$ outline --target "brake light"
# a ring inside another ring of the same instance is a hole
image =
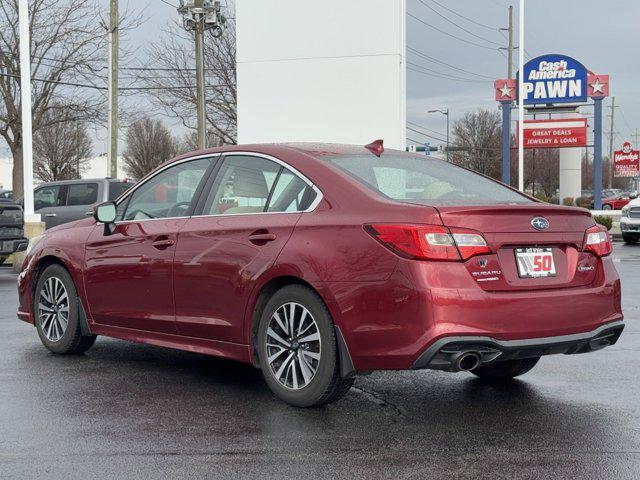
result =
[[[476,255],[492,253],[482,235],[478,232],[472,230],[457,228],[449,229],[443,226],[429,225],[413,225],[378,224],[374,225],[365,225],[365,230],[373,237],[386,247],[398,254],[406,258],[425,260],[457,261],[464,260]]]
[[[612,243],[607,229],[599,224],[586,230],[585,235],[583,251],[590,252],[599,257],[603,257],[609,255],[612,251]]]

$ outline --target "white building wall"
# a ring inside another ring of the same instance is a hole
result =
[[[382,137],[387,147],[405,149],[406,86],[405,59],[405,0],[236,0],[238,83],[238,135],[240,143],[299,141],[310,141],[364,144]]]

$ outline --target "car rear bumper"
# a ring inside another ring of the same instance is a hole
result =
[[[28,239],[24,238],[20,238],[18,239],[11,239],[7,240],[3,239],[0,239],[0,255],[9,255],[14,253],[18,251],[26,249],[28,243]]]
[[[594,346],[583,348],[594,334],[617,324],[622,319],[620,282],[611,257],[600,260],[593,284],[578,287],[502,292],[485,291],[471,278],[463,263],[443,263],[406,268],[399,267],[387,281],[363,283],[340,282],[323,284],[319,289],[324,299],[329,298],[328,307],[345,340],[356,371],[414,369],[427,367],[434,352],[439,352],[441,346],[465,339],[473,342],[482,339],[481,343],[497,350],[503,360],[516,356],[587,351]],[[507,347],[524,345],[544,345],[548,338],[555,339],[552,347],[513,350]],[[577,342],[565,346],[562,340],[578,334]]]
[[[616,343],[624,328],[624,323],[620,320],[603,325],[589,332],[551,337],[515,340],[499,340],[489,337],[478,336],[456,337],[448,337],[442,338],[434,343],[422,353],[413,365],[411,369],[432,369],[450,371],[460,371],[457,361],[462,355],[472,353],[478,356],[480,366],[500,361],[537,357],[553,354],[576,354],[596,351]]]

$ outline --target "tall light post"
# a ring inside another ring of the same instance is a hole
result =
[[[22,153],[24,212],[25,223],[40,222],[40,215],[34,213],[33,166],[32,139],[32,112],[31,89],[31,68],[29,19],[28,0],[20,0],[18,5],[19,17],[18,21],[20,42],[19,41],[20,63],[21,107],[22,139]]]
[[[198,147],[203,150],[206,146],[206,106],[204,64],[204,31],[211,29],[215,38],[219,38],[223,32],[222,27],[227,19],[221,14],[221,1],[203,0],[187,0],[186,5],[184,0],[180,0],[180,5],[177,12],[183,16],[183,24],[185,29],[194,32],[195,42],[196,76],[197,134]]]
[[[449,118],[449,110],[448,108],[443,110],[438,109],[434,110],[430,110],[426,113],[440,113],[446,116],[446,157],[447,163],[449,160],[449,144],[450,130],[449,123],[450,125]]]
[[[518,47],[519,61],[518,90],[518,178],[518,189],[524,192],[524,102],[524,81],[523,77],[524,69],[524,54],[525,50],[524,39],[524,24],[525,4],[524,0],[520,0],[519,5],[519,43]]]

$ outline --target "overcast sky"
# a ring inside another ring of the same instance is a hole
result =
[[[517,30],[518,19],[517,2],[501,0],[407,0],[407,46],[429,56],[475,75],[468,74],[428,60],[408,51],[407,61],[431,70],[435,75],[427,75],[407,70],[407,88],[408,92],[407,113],[409,120],[444,135],[445,125],[443,116],[425,113],[429,109],[449,107],[453,121],[465,112],[480,107],[497,109],[493,97],[492,78],[506,78],[507,70],[506,53],[498,50],[500,45],[506,46],[506,32],[500,33],[497,29],[507,27],[507,5],[514,4],[514,24]],[[621,108],[616,109],[616,141],[626,140],[636,127],[640,128],[640,98],[638,84],[640,73],[637,46],[640,42],[640,2],[633,0],[526,0],[525,49],[528,58],[547,53],[560,53],[575,57],[594,73],[611,74],[611,91]],[[126,40],[131,44],[143,45],[157,37],[158,27],[177,17],[175,10],[159,0],[153,0],[154,8],[146,9],[149,15],[147,22]],[[452,36],[448,35],[421,23],[410,15],[417,17]],[[409,131],[408,136],[421,141],[427,139]],[[449,77],[459,77],[468,81],[440,78],[442,74]],[[605,108],[604,113],[609,115],[610,109]],[[178,0],[169,0],[174,5]],[[517,52],[513,60],[517,62]]]
[[[507,8],[510,3],[515,3],[514,22],[517,29],[517,3],[504,0],[407,0],[407,46],[435,59],[472,73],[468,74],[407,51],[407,61],[432,71],[428,75],[407,70],[407,114],[409,120],[432,130],[434,136],[444,136],[445,126],[444,116],[425,113],[429,109],[449,107],[453,121],[467,111],[481,107],[497,109],[493,99],[492,78],[506,78],[507,65],[506,54],[498,50],[500,45],[506,46],[506,32],[500,33],[497,29],[507,26]],[[572,56],[596,73],[611,75],[611,92],[616,98],[616,142],[629,139],[632,131],[640,127],[640,100],[638,84],[640,66],[637,48],[640,42],[640,1],[634,0],[526,0],[525,50],[528,58],[547,53],[560,53]],[[138,48],[137,58],[144,64],[144,46],[158,38],[158,30],[177,17],[176,9],[161,0],[149,0],[149,7],[144,9],[146,21],[140,28],[127,34],[123,41],[126,48]],[[103,131],[95,143],[95,154],[106,150]],[[411,131],[407,136],[421,141],[427,139]],[[178,122],[167,119],[167,123],[178,131]],[[606,99],[604,114],[609,115],[610,99]],[[130,0],[131,5],[140,9],[142,2]],[[422,24],[411,16],[417,17],[433,26]],[[175,6],[179,0],[166,0]],[[443,75],[460,79],[438,78]],[[101,0],[106,9],[108,0]],[[610,129],[605,118],[605,130]]]

